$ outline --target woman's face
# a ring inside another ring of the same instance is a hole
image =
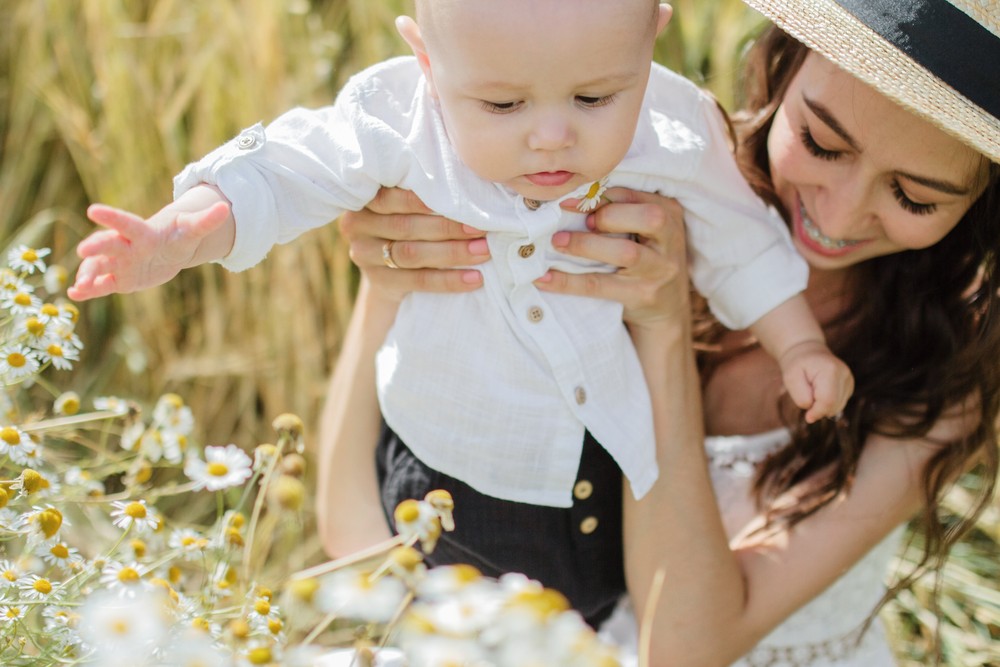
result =
[[[790,213],[794,244],[814,269],[841,269],[873,257],[931,246],[951,231],[985,187],[986,162],[979,153],[912,114],[815,53],[809,54],[792,82],[777,112],[767,141],[771,172],[776,191]]]

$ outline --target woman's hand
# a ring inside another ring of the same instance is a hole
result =
[[[680,315],[689,317],[689,297],[682,207],[674,200],[655,194],[638,192],[622,188],[612,188],[604,195],[611,203],[604,204],[588,217],[588,226],[594,232],[557,232],[552,239],[553,247],[560,252],[603,262],[620,268],[614,273],[573,274],[551,271],[537,281],[535,286],[545,291],[621,301],[625,308],[624,319],[632,326],[643,326]],[[566,209],[576,208],[577,200],[567,200],[561,204]],[[627,234],[626,238],[605,234]]]
[[[369,279],[373,288],[398,300],[411,291],[440,292],[467,292],[482,286],[482,276],[478,270],[463,268],[484,262],[490,257],[484,232],[434,214],[413,192],[396,188],[382,188],[372,202],[362,211],[345,213],[338,222],[342,235],[348,242],[351,259]],[[397,268],[390,267],[387,257]]]

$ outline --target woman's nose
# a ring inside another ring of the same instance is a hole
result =
[[[855,175],[847,174],[819,189],[814,204],[813,210],[807,212],[824,235],[837,240],[859,240],[866,237],[876,217],[873,205],[873,190],[865,180]]]

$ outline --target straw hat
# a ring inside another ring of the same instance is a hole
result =
[[[890,98],[991,158],[1000,163],[1000,0],[744,0],[748,4],[798,40]]]

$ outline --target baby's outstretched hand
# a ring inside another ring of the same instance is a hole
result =
[[[796,405],[806,411],[805,417],[806,423],[813,423],[825,417],[834,417],[843,410],[854,389],[853,375],[847,365],[832,353],[826,345],[818,341],[807,341],[793,346],[779,359],[785,388]]]
[[[203,239],[223,225],[229,217],[231,207],[225,202],[217,202],[199,210],[184,211],[171,204],[147,219],[126,211],[101,204],[91,205],[87,211],[88,219],[106,228],[95,232],[79,243],[76,251],[82,260],[77,272],[75,283],[66,292],[73,300],[85,300],[113,293],[129,293],[165,283],[182,270],[199,263],[198,251]]]

